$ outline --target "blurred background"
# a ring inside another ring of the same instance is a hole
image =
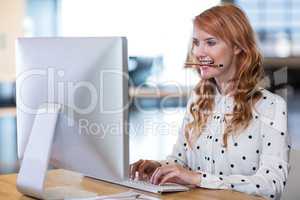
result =
[[[215,0],[208,0],[204,1],[194,0],[176,1],[170,0],[49,0],[0,0],[0,173],[11,173],[18,171],[16,135],[15,86],[15,41],[16,37],[79,36],[126,36],[128,40],[129,62],[129,75],[132,80],[130,84],[130,97],[132,101],[130,112],[130,161],[132,162],[140,158],[163,160],[170,152],[180,126],[189,93],[198,80],[197,74],[189,70],[185,70],[183,66],[187,53],[188,44],[192,33],[192,21],[193,17],[208,8],[222,2]],[[300,78],[300,0],[234,0],[229,1],[242,7],[246,12],[256,32],[260,47],[264,56],[264,64],[267,74],[266,81],[268,89],[283,96],[288,102],[288,127],[291,138],[293,149],[300,149],[300,135],[298,127],[300,123]]]

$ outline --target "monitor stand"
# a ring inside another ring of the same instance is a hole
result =
[[[85,196],[87,197],[96,196],[96,193],[86,191],[70,187],[45,188],[45,182],[47,174],[49,162],[51,154],[51,149],[55,132],[57,122],[59,114],[62,110],[62,105],[53,103],[45,103],[40,106],[37,112],[23,157],[21,165],[17,178],[17,188],[19,192],[26,195],[41,199],[47,199],[54,194],[55,197],[59,193],[63,194],[58,198],[60,199],[65,198],[64,194],[71,193],[67,190],[71,190],[73,195],[76,196],[76,192],[81,194],[79,196],[83,197]]]
[[[51,153],[51,148],[54,136],[58,116],[61,110],[61,104],[49,104],[45,103],[40,106],[37,112],[28,141],[23,157],[23,158],[17,178],[17,187],[18,191],[24,194],[38,198],[43,198],[44,190],[44,186],[45,178],[47,173],[49,161]]]

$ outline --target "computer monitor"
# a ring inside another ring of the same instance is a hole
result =
[[[127,177],[129,162],[128,115],[128,103],[127,42],[126,38],[120,37],[63,38],[52,37],[54,38],[18,38],[17,43],[17,78],[16,82],[17,92],[17,129],[18,157],[23,160],[19,176],[19,188],[33,196],[37,196],[44,188],[33,188],[36,186],[26,186],[26,184],[41,185],[44,180],[34,176],[40,176],[48,166],[39,163],[48,161],[41,155],[48,153],[42,149],[51,148],[50,163],[55,167],[73,170],[95,178],[112,182],[117,182]],[[51,105],[60,105],[59,113],[51,111]],[[30,187],[35,192],[25,191]],[[54,134],[52,139],[51,132],[53,128]],[[23,164],[26,159],[27,165]],[[27,183],[29,176],[31,180]]]

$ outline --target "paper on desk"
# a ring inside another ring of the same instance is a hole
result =
[[[160,198],[155,197],[147,195],[130,190],[129,191],[121,193],[111,195],[101,196],[92,197],[86,198],[67,198],[64,200],[131,200],[135,199],[138,200],[160,200]]]

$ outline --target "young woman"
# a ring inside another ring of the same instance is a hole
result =
[[[225,4],[210,8],[194,18],[193,43],[191,53],[193,62],[192,66],[198,70],[201,78],[194,90],[188,103],[182,127],[172,153],[165,161],[141,160],[131,165],[131,178],[135,178],[135,174],[139,171],[139,177],[148,177],[151,182],[155,184],[170,182],[214,189],[230,189],[256,195],[260,195],[268,199],[279,199],[285,186],[289,167],[288,161],[289,151],[287,127],[287,107],[284,99],[258,86],[263,76],[262,57],[258,50],[253,31],[247,18],[241,9],[231,4]]]

